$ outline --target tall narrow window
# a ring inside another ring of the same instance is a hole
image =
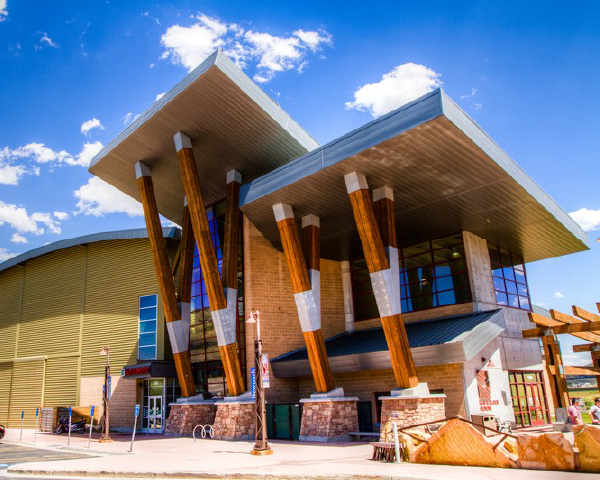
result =
[[[494,244],[488,243],[494,287],[498,304],[530,311],[530,302],[525,267],[523,259]]]
[[[139,329],[138,360],[156,360],[157,350],[157,294],[149,295],[139,297]]]

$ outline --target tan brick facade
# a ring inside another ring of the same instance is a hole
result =
[[[132,430],[134,422],[134,406],[141,403],[141,388],[138,388],[138,380],[125,380],[117,375],[112,375],[112,392],[110,404],[110,429]],[[102,404],[102,396],[104,381],[104,376],[99,377],[82,377],[80,383],[81,405],[87,406],[91,405],[95,405],[95,424],[99,421],[100,417],[104,415]],[[138,428],[140,420],[138,418]]]

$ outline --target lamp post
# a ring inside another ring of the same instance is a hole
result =
[[[101,346],[100,355],[106,355],[107,359],[107,363],[105,369],[105,374],[103,395],[103,399],[104,419],[101,437],[100,436],[99,443],[103,443],[112,442],[109,433],[109,410],[111,381],[110,380],[110,372],[109,353],[110,349],[109,345]]]
[[[246,323],[251,324],[256,324],[256,338],[254,343],[255,369],[256,374],[255,387],[255,444],[253,449],[250,453],[254,455],[269,455],[274,452],[268,444],[266,418],[265,400],[263,383],[262,360],[262,341],[260,337],[260,315],[259,311],[250,312]]]

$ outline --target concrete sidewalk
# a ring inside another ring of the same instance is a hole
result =
[[[137,436],[132,453],[128,453],[130,435],[114,435],[115,442],[107,444],[98,444],[96,435],[88,451],[86,436],[72,435],[70,449],[80,452],[89,452],[97,457],[81,459],[25,463],[13,465],[7,471],[12,475],[53,475],[77,477],[166,478],[214,478],[261,479],[334,478],[429,479],[460,480],[493,479],[530,480],[534,479],[555,480],[581,479],[584,474],[574,473],[445,466],[438,465],[388,464],[371,461],[372,447],[364,443],[351,443],[334,445],[276,441],[272,442],[273,455],[262,457],[249,455],[253,442],[229,442],[213,440],[200,440],[196,442],[189,438],[172,438],[161,436],[147,436],[143,434]],[[38,434],[36,446],[40,448],[58,449],[63,450],[67,448],[67,435]],[[31,445],[33,441],[33,431],[29,430],[23,433],[23,444]],[[9,442],[18,442],[19,430],[11,430],[5,439]],[[600,475],[586,474],[586,478],[600,478]]]

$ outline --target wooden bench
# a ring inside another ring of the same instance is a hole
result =
[[[377,442],[370,442],[373,447],[373,453],[372,460],[392,463],[396,461],[395,454],[395,447],[393,443]]]
[[[367,437],[369,439],[373,439],[373,436],[375,439],[379,439],[381,433],[377,432],[362,432],[358,431],[360,432],[349,432],[349,436],[354,439],[354,438],[359,440],[363,437]]]

